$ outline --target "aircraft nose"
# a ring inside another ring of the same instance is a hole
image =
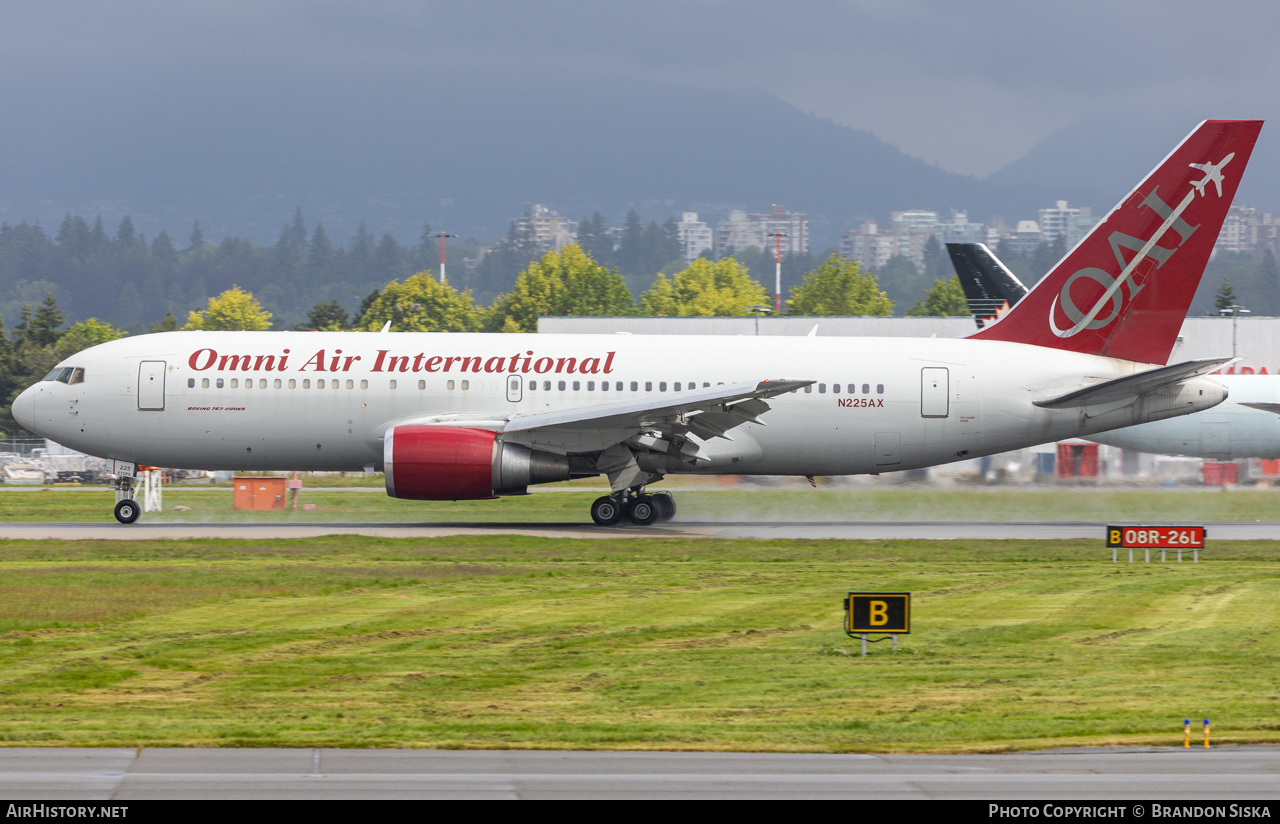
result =
[[[12,403],[11,411],[14,418],[20,425],[29,430],[35,432],[38,418],[37,408],[40,391],[39,386],[32,386],[21,393]]]

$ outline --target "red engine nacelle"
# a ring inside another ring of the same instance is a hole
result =
[[[392,497],[421,500],[459,500],[492,498],[500,494],[521,494],[528,485],[570,479],[568,457],[533,451],[521,444],[507,444],[497,440],[497,433],[488,430],[428,425],[406,425],[392,428],[384,435],[384,470],[387,493]]]

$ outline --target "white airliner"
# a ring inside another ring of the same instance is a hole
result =
[[[1207,121],[1201,124],[1010,312],[968,339],[756,338],[401,333],[177,332],[121,339],[77,353],[16,399],[12,411],[23,426],[73,448],[117,461],[117,520],[132,523],[140,510],[132,497],[135,464],[216,469],[384,470],[388,495],[417,500],[479,499],[526,492],[528,485],[605,474],[613,491],[592,504],[592,518],[604,526],[628,518],[641,525],[675,513],[672,497],[644,490],[668,474],[858,474],[919,468],[1186,414],[1214,407],[1228,393],[1206,375],[1229,357],[1164,366],[1239,181],[1226,178],[1222,194],[1196,194],[1189,163],[1217,163],[1232,154],[1244,168],[1261,127],[1261,121]]]

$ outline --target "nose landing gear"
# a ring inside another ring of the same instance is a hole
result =
[[[676,506],[673,496],[666,492],[646,494],[641,489],[598,498],[591,506],[591,515],[594,522],[601,526],[615,526],[625,517],[637,526],[646,526],[656,522],[670,520],[676,514]]]
[[[134,498],[125,498],[116,503],[114,510],[115,517],[122,524],[131,524],[138,520],[142,508]]]
[[[117,501],[114,508],[114,516],[120,524],[131,524],[137,521],[141,513],[142,507],[134,497],[133,486],[133,474],[128,475],[119,475],[110,483],[109,488],[116,490]]]

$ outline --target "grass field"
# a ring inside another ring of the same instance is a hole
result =
[[[1011,488],[945,489],[923,486],[784,489],[740,487],[679,490],[676,494],[682,520],[734,522],[769,520],[860,521],[1135,521],[1280,521],[1280,489],[1165,489]],[[164,513],[144,513],[144,521],[217,521],[298,522],[315,521],[472,522],[589,522],[589,504],[603,491],[566,488],[537,490],[530,495],[477,501],[420,502],[391,499],[381,490],[305,489],[299,500],[316,506],[313,510],[234,512],[231,489],[187,488],[179,486],[164,491]],[[0,490],[0,521],[112,522],[113,494],[101,487],[84,489]]]
[[[1112,744],[1179,744],[1183,717],[1212,718],[1216,742],[1280,742],[1280,542],[1212,543],[1201,564],[1113,565],[1098,542],[589,540],[560,541],[534,537],[418,539],[332,538],[304,541],[0,541],[0,745],[591,748],[805,751],[960,751]],[[841,629],[841,598],[850,587],[914,592],[914,632],[895,654],[882,642],[865,659]]]

